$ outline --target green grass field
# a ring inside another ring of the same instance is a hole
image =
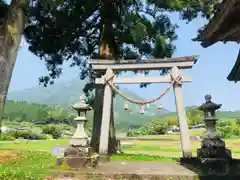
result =
[[[0,163],[0,179],[3,180],[43,180],[48,174],[48,170],[54,167],[55,163],[55,158],[51,156],[52,155],[46,152],[36,151],[28,151],[26,152],[17,152],[18,158],[13,159],[5,162],[6,163]],[[0,150],[0,158],[1,156],[2,150]]]
[[[180,137],[179,133],[174,133],[169,135],[149,136],[137,137],[129,138],[132,140],[122,140],[123,145],[122,149],[124,153],[135,154],[140,154],[157,155],[167,157],[181,157],[181,152]],[[24,140],[8,141],[4,141],[0,142],[0,149],[17,150],[31,150],[51,152],[52,147],[60,145],[67,146],[69,141],[68,139],[59,139],[57,140],[40,140],[36,141],[32,140]],[[236,158],[240,158],[240,149],[238,148],[240,144],[240,139],[227,139],[225,140],[227,148],[231,149],[234,157]],[[192,149],[194,155],[196,154],[196,150],[200,147],[200,141],[191,141]],[[203,133],[203,129],[191,131],[189,133],[193,136],[199,135]],[[134,144],[134,146],[125,146],[123,142],[130,142]]]
[[[51,151],[53,147],[59,145],[64,146],[68,146],[69,140],[67,139],[60,139],[56,140],[40,140],[36,141],[32,140],[1,141],[0,144],[0,179],[9,180],[17,180],[21,179],[28,180],[39,180],[43,177],[47,175],[48,170],[54,167],[55,162],[55,158],[51,155]],[[113,160],[155,161],[177,161],[181,157],[180,138],[179,133],[174,133],[170,135],[152,136],[145,136],[140,138],[143,140],[139,140],[137,137],[122,141],[122,143],[131,142],[129,143],[133,145],[122,145],[123,154],[118,155],[114,155],[110,158]],[[228,139],[225,140],[227,148],[231,149],[233,154],[233,158],[240,158],[240,139]],[[200,141],[191,141],[193,155],[196,155],[196,151],[200,146]],[[10,152],[16,152],[20,154],[14,157],[18,158],[12,158],[7,156],[2,152],[12,153]],[[197,135],[203,132],[200,130],[198,131],[190,131],[191,135]],[[6,161],[1,161],[4,157]]]
[[[60,139],[58,140],[48,140],[30,141],[22,140],[11,142],[10,141],[0,142],[0,173],[0,179],[7,180],[40,180],[47,176],[50,169],[53,169],[55,164],[56,160],[50,153],[53,147],[57,145],[68,145],[69,139]],[[155,157],[153,152],[152,156],[148,155],[144,155],[144,153],[141,153],[142,149],[141,149],[133,154],[129,154],[132,152],[126,149],[128,148],[124,148],[124,153],[126,150],[127,154],[112,155],[111,160],[121,160],[144,161],[160,161],[169,162],[178,161],[178,158],[157,154]],[[16,154],[13,159],[11,154],[19,153],[16,159]],[[5,158],[5,161],[1,161],[1,160]]]

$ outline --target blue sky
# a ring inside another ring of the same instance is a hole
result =
[[[174,13],[171,17],[173,21],[178,23],[180,27],[177,31],[179,37],[176,43],[177,49],[174,56],[180,56],[199,55],[199,58],[193,69],[185,71],[185,74],[192,76],[193,81],[183,85],[183,90],[185,102],[185,105],[199,105],[204,102],[204,95],[208,93],[212,95],[214,103],[223,103],[222,110],[240,110],[239,92],[240,88],[240,84],[238,83],[230,82],[226,79],[237,58],[239,47],[236,43],[226,43],[228,44],[218,43],[208,48],[202,48],[198,42],[193,42],[191,38],[195,37],[198,29],[204,25],[205,21],[201,19],[197,19],[189,24],[187,24],[178,20],[178,15]],[[20,50],[17,59],[11,82],[9,91],[19,90],[32,87],[38,85],[38,77],[46,74],[47,72],[43,62],[40,59],[29,52],[26,43]],[[138,85],[122,85],[135,92],[146,99],[154,98],[162,92],[167,86],[167,84],[153,84],[145,88],[140,89]],[[77,67],[69,68],[68,64],[64,64],[63,73],[61,77],[58,81],[70,80],[78,75],[78,71]],[[170,110],[175,110],[175,104],[172,90],[159,101],[166,108]],[[160,74],[157,72],[151,72],[151,76]],[[134,74],[126,74],[130,76]]]

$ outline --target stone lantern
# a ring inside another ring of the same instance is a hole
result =
[[[77,125],[76,131],[75,132],[70,141],[70,144],[73,146],[85,146],[89,144],[88,141],[88,137],[85,129],[87,120],[86,115],[88,110],[89,111],[93,109],[87,104],[86,104],[85,100],[85,96],[80,96],[80,102],[73,105],[72,106],[73,109],[77,111],[77,117],[73,119],[76,121]]]
[[[86,116],[87,112],[88,111],[92,109],[85,101],[85,96],[80,96],[80,102],[73,105],[72,106],[73,109],[77,111],[77,117],[73,119],[76,121],[77,125],[76,131],[70,140],[70,147],[66,148],[64,152],[64,159],[68,166],[72,168],[78,168],[93,167],[97,167],[99,159],[99,155],[93,152],[92,148],[90,147],[87,134],[85,129],[87,120]]]
[[[204,112],[204,120],[206,131],[204,132],[203,139],[201,143],[201,148],[197,150],[197,153],[198,157],[205,158],[224,158],[228,159],[231,158],[231,151],[225,148],[225,143],[218,135],[216,129],[216,122],[218,119],[216,116],[215,111],[221,108],[222,104],[216,104],[211,101],[211,95],[206,95],[205,98],[206,102],[199,107],[199,111],[200,110]]]

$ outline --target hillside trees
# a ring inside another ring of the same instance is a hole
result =
[[[177,117],[175,116],[169,116],[165,118],[167,119],[166,120],[168,124],[168,126],[178,126],[178,124]]]
[[[17,102],[8,100],[5,107],[4,114],[4,118],[5,120],[13,122],[13,121],[20,122],[29,122],[42,125],[47,124],[57,124],[62,123],[70,125],[72,125],[73,117],[73,115],[67,111],[69,110],[52,107],[46,105],[34,104],[29,104],[25,102]]]
[[[137,0],[77,0],[69,0],[65,1],[61,4],[55,1],[46,1],[38,0],[31,4],[28,9],[28,14],[24,32],[27,41],[30,45],[29,50],[45,61],[49,74],[39,79],[44,85],[51,84],[62,72],[61,66],[65,60],[72,60],[71,66],[79,65],[81,78],[88,76],[93,75],[91,69],[87,64],[88,58],[113,59],[130,59],[159,57],[157,58],[171,57],[175,49],[173,42],[177,37],[175,30],[178,25],[172,24],[167,12],[179,12],[182,19],[190,21],[200,15],[209,18],[211,14],[211,10],[216,0],[210,2],[206,1],[172,0],[147,0],[143,1]],[[101,123],[101,106],[102,88],[98,88],[96,92],[96,99],[98,99],[100,106],[94,108],[95,114],[97,114],[95,122]],[[4,77],[5,82],[10,81],[10,76]],[[86,92],[94,87],[87,86]],[[96,132],[96,138],[100,136]],[[95,77],[100,75],[95,73]]]
[[[48,112],[48,118],[52,119],[52,121],[54,121],[56,123],[63,123],[64,119],[68,116],[68,113],[67,112],[63,112],[65,111],[61,108],[59,107],[55,107],[57,108],[52,109],[49,111]]]

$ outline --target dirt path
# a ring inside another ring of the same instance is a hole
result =
[[[19,152],[11,150],[0,150],[0,163],[4,163],[17,158],[18,156],[19,158]]]

